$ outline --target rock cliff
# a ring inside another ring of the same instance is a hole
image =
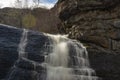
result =
[[[120,80],[120,13],[120,8],[119,10],[120,5],[120,1],[118,0],[59,0],[55,7],[56,7],[57,11],[57,13],[62,22],[59,25],[58,29],[61,34],[69,34],[69,37],[75,39],[80,40],[87,48],[89,55],[91,66],[96,72],[98,77],[99,77],[103,80]],[[29,31],[28,39],[28,43],[26,51],[29,53],[28,58],[29,59],[20,59],[17,63],[16,61],[18,58],[18,53],[17,49],[20,42],[21,32],[22,34],[23,30],[15,28],[14,29],[10,27],[4,25],[0,25],[0,80],[4,80],[8,79],[10,75],[8,75],[10,71],[14,65],[18,68],[17,75],[14,75],[16,76],[11,79],[13,80],[17,80],[15,79],[19,78],[19,80],[35,80],[39,75],[39,80],[41,76],[44,76],[40,73],[44,73],[44,69],[39,65],[37,65],[37,62],[41,63],[44,59],[42,53],[39,49],[43,50],[45,44],[48,40],[48,38],[41,33],[33,32],[34,31]],[[37,73],[38,75],[34,74]]]
[[[19,54],[18,49],[22,34],[23,30],[21,29],[20,29],[5,25],[1,25],[0,23],[0,80],[35,80],[39,79],[43,80],[41,79],[45,76],[41,74],[45,72],[45,71],[41,65],[40,65],[44,60],[43,52],[46,51],[44,47],[45,47],[44,45],[48,43],[49,45],[48,41],[48,37],[44,35],[42,34],[44,33],[40,33],[32,31],[28,31],[28,37],[27,35],[28,40],[27,43],[28,43],[26,47],[25,51],[28,55],[27,54],[27,58],[20,58],[19,60]]]
[[[119,10],[120,4],[120,0],[59,0],[55,7],[59,8],[58,9],[57,13],[62,22],[58,28],[59,28],[59,32],[64,34],[69,34],[69,37],[72,38],[79,40],[85,44],[89,53],[90,63],[91,61],[91,67],[93,67],[96,71],[98,76],[102,78],[104,80],[120,80],[120,39],[120,8]]]
[[[101,78],[98,78],[95,73],[95,72],[89,65],[88,55],[86,50],[81,43],[77,42],[79,41],[69,39],[64,36],[58,35],[53,35],[42,33],[32,31],[23,29],[21,29],[5,25],[0,24],[0,80],[82,80],[101,80]],[[94,56],[93,54],[92,57]]]

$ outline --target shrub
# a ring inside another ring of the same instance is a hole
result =
[[[22,22],[24,27],[29,28],[34,27],[36,24],[36,19],[33,15],[29,13],[30,14],[27,14],[23,17]]]

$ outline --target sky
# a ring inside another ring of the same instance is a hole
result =
[[[40,0],[40,2],[39,6],[41,7],[45,7],[49,9],[52,8],[57,1],[58,0]],[[15,0],[0,0],[0,8],[7,7],[14,7],[15,5],[14,6]],[[30,5],[34,4],[32,2],[32,0],[29,0],[30,2],[29,1]],[[25,0],[20,0],[23,2]]]
[[[56,3],[57,0],[41,0],[41,2],[48,3]]]

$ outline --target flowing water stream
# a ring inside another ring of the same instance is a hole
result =
[[[47,75],[47,76],[46,80],[98,80],[98,78],[95,73],[95,71],[91,68],[90,67],[88,56],[88,54],[86,48],[79,42],[75,40],[68,39],[67,37],[59,35],[48,35],[52,41],[51,45],[53,46],[52,51],[52,52],[48,54],[45,58],[46,58],[45,60],[47,71],[46,69]]]
[[[75,40],[68,39],[66,36],[60,35],[56,35],[44,34],[45,36],[49,38],[49,45],[46,45],[46,51],[49,51],[48,54],[44,54],[45,61],[42,64],[41,62],[41,66],[45,68],[46,70],[46,77],[42,79],[38,78],[34,80],[98,80],[98,78],[95,73],[95,71],[91,68],[90,67],[88,56],[88,54],[86,48],[79,42]],[[19,57],[17,61],[19,61],[21,57],[22,58],[27,58],[27,55],[30,55],[25,52],[27,51],[25,51],[28,39],[28,31],[24,29],[22,35],[18,48]],[[6,80],[14,80],[13,77],[17,73],[15,73],[17,69],[15,66],[13,66],[10,72],[9,78]],[[19,80],[21,79],[16,79]]]
[[[18,46],[18,59],[11,68],[9,73],[8,78],[7,80],[14,80],[15,75],[16,77],[16,71],[17,73],[18,69],[15,65],[16,63],[20,61],[21,58],[27,58],[27,53],[25,52],[26,44],[27,46],[27,41],[28,37],[27,39],[28,34],[28,30],[24,29],[23,28],[22,38],[21,36],[20,42]]]
[[[27,57],[27,52],[26,54],[25,50],[27,43],[28,37],[27,39],[28,34],[28,30],[24,29],[23,30],[23,31],[21,39],[19,44],[18,49],[19,58],[26,57]]]

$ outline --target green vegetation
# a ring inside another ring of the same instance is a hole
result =
[[[36,24],[36,19],[33,15],[29,13],[30,14],[27,14],[23,17],[22,22],[24,27],[29,28],[34,27]]]

